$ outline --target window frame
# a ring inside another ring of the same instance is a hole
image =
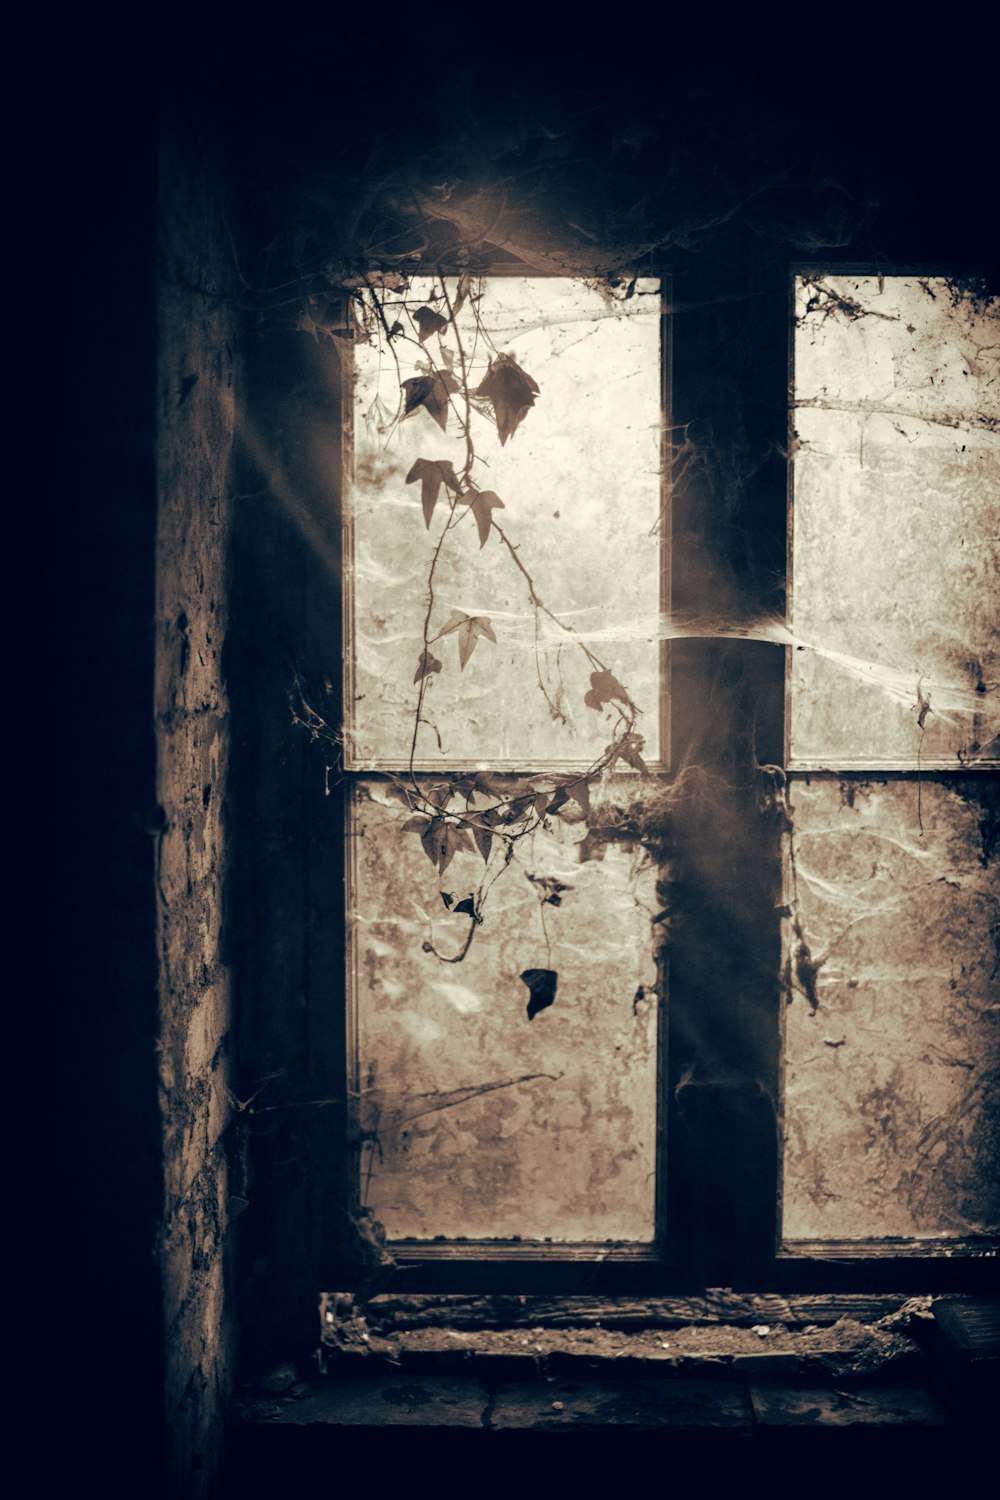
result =
[[[330,558],[339,555],[344,466],[344,390],[328,377],[325,354],[297,335],[277,361],[260,353],[255,381],[265,429],[285,432],[273,399],[275,381],[319,386],[297,444],[274,440],[287,472],[270,486],[296,490],[297,517],[283,504],[268,523],[243,526],[234,576],[268,601],[263,631],[272,640],[256,722],[264,740],[250,754],[271,790],[256,795],[257,807],[282,799],[283,812],[267,844],[280,858],[245,902],[270,923],[283,920],[267,907],[267,891],[278,894],[286,922],[298,923],[295,978],[267,960],[254,975],[240,1043],[264,1076],[272,1066],[292,1073],[302,1098],[289,1100],[281,1150],[302,1164],[287,1181],[264,1151],[267,1186],[255,1196],[275,1213],[254,1242],[289,1277],[289,1298],[358,1284],[365,1259],[351,1224],[351,1121],[345,1090],[348,1038],[344,1014],[329,999],[344,992],[343,887],[347,796],[303,734],[288,748],[287,683],[290,664],[307,681],[322,682],[341,647],[342,581]],[[488,1253],[402,1251],[396,1289],[410,1293],[682,1294],[720,1285],[759,1291],[975,1291],[992,1285],[994,1250],[892,1246],[892,1254],[844,1255],[828,1242],[793,1255],[781,1255],[778,1239],[780,1140],[771,1107],[755,1103],[747,1133],[732,1078],[702,1089],[696,1099],[683,1085],[707,990],[692,982],[698,934],[687,951],[682,936],[669,957],[670,1007],[661,1020],[666,1085],[658,1101],[667,1145],[659,1150],[662,1213],[672,1227],[661,1254],[593,1256],[591,1247],[490,1246]],[[667,318],[675,423],[697,419],[705,409],[726,420],[712,389],[712,366],[749,327],[755,355],[753,376],[742,376],[740,411],[758,444],[784,449],[788,415],[789,275],[820,267],[782,264],[782,276],[766,275],[748,313],[746,276],[726,274],[710,255],[672,278],[684,312]],[[762,724],[756,759],[781,764],[784,733],[785,651],[753,653],[753,643],[686,640],[671,643],[667,684],[671,713],[670,765],[678,765],[689,740],[705,728],[704,681],[728,673]],[[743,962],[768,969],[742,1070],[745,1098],[758,1102],[778,1087],[780,1006],[778,917],[754,935]],[[712,522],[697,493],[673,496],[669,568],[672,596],[683,609],[689,558],[713,549]],[[750,859],[767,908],[778,911],[781,867],[779,819],[756,821],[747,797],[739,797]],[[786,465],[757,507],[763,532],[787,522],[788,480]],[[699,870],[694,867],[674,886],[682,902],[698,902]],[[878,271],[829,257],[821,269]],[[339,688],[335,683],[324,704],[338,723]],[[710,1003],[728,1025],[721,993]],[[260,686],[262,668],[255,662],[247,675]],[[289,892],[280,891],[281,872],[292,875]]]

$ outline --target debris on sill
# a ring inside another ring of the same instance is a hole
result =
[[[759,1373],[767,1368],[834,1379],[876,1375],[891,1367],[894,1372],[919,1356],[920,1346],[909,1331],[916,1318],[926,1316],[930,1298],[913,1299],[879,1321],[867,1324],[845,1315],[831,1323],[792,1327],[780,1322],[746,1326],[718,1323],[625,1330],[600,1326],[484,1328],[427,1327],[377,1332],[356,1309],[326,1307],[320,1362],[322,1371],[342,1371],[368,1359],[409,1370],[451,1369],[460,1366],[499,1373],[519,1369],[543,1376],[570,1366],[582,1372],[614,1363],[617,1370],[668,1374],[705,1368]]]

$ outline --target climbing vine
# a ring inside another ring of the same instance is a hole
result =
[[[435,455],[432,444],[410,466],[403,483],[418,487],[428,542],[422,632],[413,642],[413,699],[407,768],[388,777],[387,794],[407,811],[402,834],[415,838],[440,877],[460,851],[478,854],[484,866],[477,888],[461,899],[443,890],[440,896],[450,914],[468,917],[467,933],[455,952],[442,952],[429,935],[422,946],[444,963],[461,963],[472,944],[491,887],[512,861],[516,845],[572,805],[580,817],[590,817],[592,791],[607,774],[623,766],[646,776],[640,709],[625,686],[575,627],[545,603],[506,501],[493,489],[480,486],[473,412],[495,427],[501,448],[512,442],[544,393],[530,372],[498,346],[482,310],[487,294],[485,278],[467,272],[449,275],[438,269],[425,295],[414,296],[410,278],[397,271],[349,278],[344,287],[346,309],[317,317],[317,307],[304,307],[297,326],[312,337],[369,344],[394,365],[398,396],[395,412],[377,395],[372,416],[384,445],[390,444],[398,426],[425,411],[442,433],[457,428],[463,443],[463,461]],[[435,676],[464,670],[481,642],[498,645],[497,627],[488,616],[452,609],[443,621],[436,616],[438,579],[443,558],[459,526],[475,525],[480,551],[492,548],[496,566],[515,570],[534,619],[536,681],[552,721],[566,724],[566,713],[541,670],[540,640],[543,621],[556,628],[584,657],[589,680],[582,699],[586,709],[609,716],[609,741],[585,769],[571,774],[512,776],[480,771],[450,775],[418,776],[418,745],[422,725],[437,733],[427,714],[427,689]],[[297,720],[315,737],[342,748],[343,733],[330,726],[298,690],[294,709]],[[635,294],[635,280],[605,284],[607,298],[626,300]],[[417,374],[406,376],[397,349],[409,344],[417,354]],[[559,904],[561,892],[535,880],[541,904]],[[474,337],[471,348],[457,317],[463,308],[473,315]],[[548,1003],[540,989],[526,978],[536,1011]]]

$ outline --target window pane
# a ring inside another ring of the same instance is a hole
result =
[[[575,630],[639,705],[648,761],[659,755],[661,319],[658,282],[640,282],[630,300],[612,300],[596,288],[566,279],[493,277],[474,286],[457,319],[474,389],[488,373],[491,338],[540,389],[504,446],[489,416],[472,409],[473,485],[504,501],[488,514],[502,527],[544,605]],[[351,503],[352,659],[348,675],[350,765],[357,767],[404,767],[409,761],[419,689],[414,680],[424,646],[424,621],[432,556],[449,516],[451,493],[443,483],[428,530],[421,505],[422,483],[404,481],[418,460],[447,461],[460,476],[468,454],[460,426],[465,404],[455,397],[444,432],[424,405],[397,423],[401,380],[418,379],[430,356],[441,369],[446,349],[460,374],[458,340],[449,328],[442,339],[357,347],[354,404],[355,479]],[[434,571],[429,651],[442,668],[427,674],[417,761],[435,765],[477,764],[512,767],[590,764],[608,743],[617,714],[612,704],[597,711],[583,704],[594,668],[572,636],[532,605],[527,581],[495,530],[482,547],[475,514],[459,504]],[[447,315],[437,280],[415,278],[404,298],[388,299],[385,318],[416,333],[410,316],[424,306]],[[460,668],[458,632],[439,635],[455,612],[487,620],[496,640],[480,633],[464,668]],[[458,282],[448,277],[449,298],[455,299]]]
[[[997,902],[995,870],[988,867],[997,835],[996,789],[969,781],[948,785],[904,781],[845,784],[832,781],[792,784],[794,857],[789,880],[790,1003],[785,1010],[783,1235],[786,1241],[894,1236],[959,1236],[1000,1231],[1000,1008],[997,1004]]]
[[[428,938],[445,954],[460,951],[470,918],[447,914],[442,888],[458,903],[479,885],[484,869],[479,853],[458,852],[440,878],[415,833],[400,831],[409,814],[374,780],[355,788],[351,834],[351,922],[362,1196],[391,1237],[651,1241],[653,1237],[656,1133],[657,1007],[650,923],[655,914],[655,869],[639,854],[611,842],[593,850],[582,844],[587,824],[551,817],[548,828],[518,842],[513,862],[490,889],[482,924],[463,962],[448,965],[422,949]],[[556,972],[555,1001],[528,1018],[529,986],[520,976],[531,969]]]
[[[790,764],[802,767],[953,766],[964,758],[997,758],[1000,664],[1000,306],[957,291],[942,278],[840,275],[797,279],[794,383],[792,625],[795,636],[813,649],[793,652],[790,679]]]

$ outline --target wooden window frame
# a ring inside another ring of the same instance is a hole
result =
[[[248,704],[236,773],[246,799],[241,827],[264,820],[269,833],[236,839],[236,850],[250,848],[235,894],[257,933],[248,953],[241,1034],[248,1079],[291,1079],[265,1132],[245,1118],[260,1210],[244,1254],[266,1264],[271,1314],[283,1324],[322,1290],[350,1289],[364,1279],[365,1254],[351,1221],[351,1128],[345,1086],[348,1071],[345,984],[343,887],[347,791],[287,715],[289,674],[324,687],[326,713],[339,724],[343,707],[331,663],[340,659],[342,603],[339,567],[343,465],[343,385],[326,378],[338,358],[299,336],[255,360],[259,428],[281,459],[270,485],[283,501],[238,523],[234,550],[235,612],[244,622],[232,669],[236,699]],[[938,1253],[885,1241],[866,1256],[826,1242],[784,1255],[778,1244],[780,1140],[774,1104],[780,1085],[780,819],[763,817],[748,783],[710,813],[696,849],[681,850],[671,893],[682,919],[669,948],[670,1003],[662,1022],[657,1228],[664,1236],[655,1252],[608,1252],[608,1246],[450,1245],[401,1251],[394,1292],[642,1296],[695,1293],[717,1285],[768,1293],[978,1291],[993,1285],[995,1252],[950,1243]],[[723,446],[740,428],[753,451],[767,453],[736,526],[727,531],[697,482],[673,497],[669,564],[670,594],[678,611],[692,603],[700,561],[730,546],[726,564],[752,595],[784,556],[788,498],[784,459],[789,371],[788,278],[808,267],[738,267],[707,254],[674,274],[666,361],[674,397],[672,424],[709,420]],[[667,684],[671,728],[668,765],[679,765],[688,746],[754,724],[753,742],[740,750],[759,764],[783,764],[785,652],[748,642],[686,639],[671,643]],[[728,860],[754,898],[719,942],[717,970],[706,975],[705,952],[714,935],[704,897],[707,860],[715,871]],[[704,683],[726,683],[731,715],[728,725],[710,722]],[[692,1088],[689,1077],[706,1034],[712,1037],[720,1069]],[[306,390],[301,427],[291,438],[281,391]],[[290,954],[263,936],[291,923]],[[728,367],[729,352],[748,343],[751,352]],[[862,269],[829,259],[824,270]]]

